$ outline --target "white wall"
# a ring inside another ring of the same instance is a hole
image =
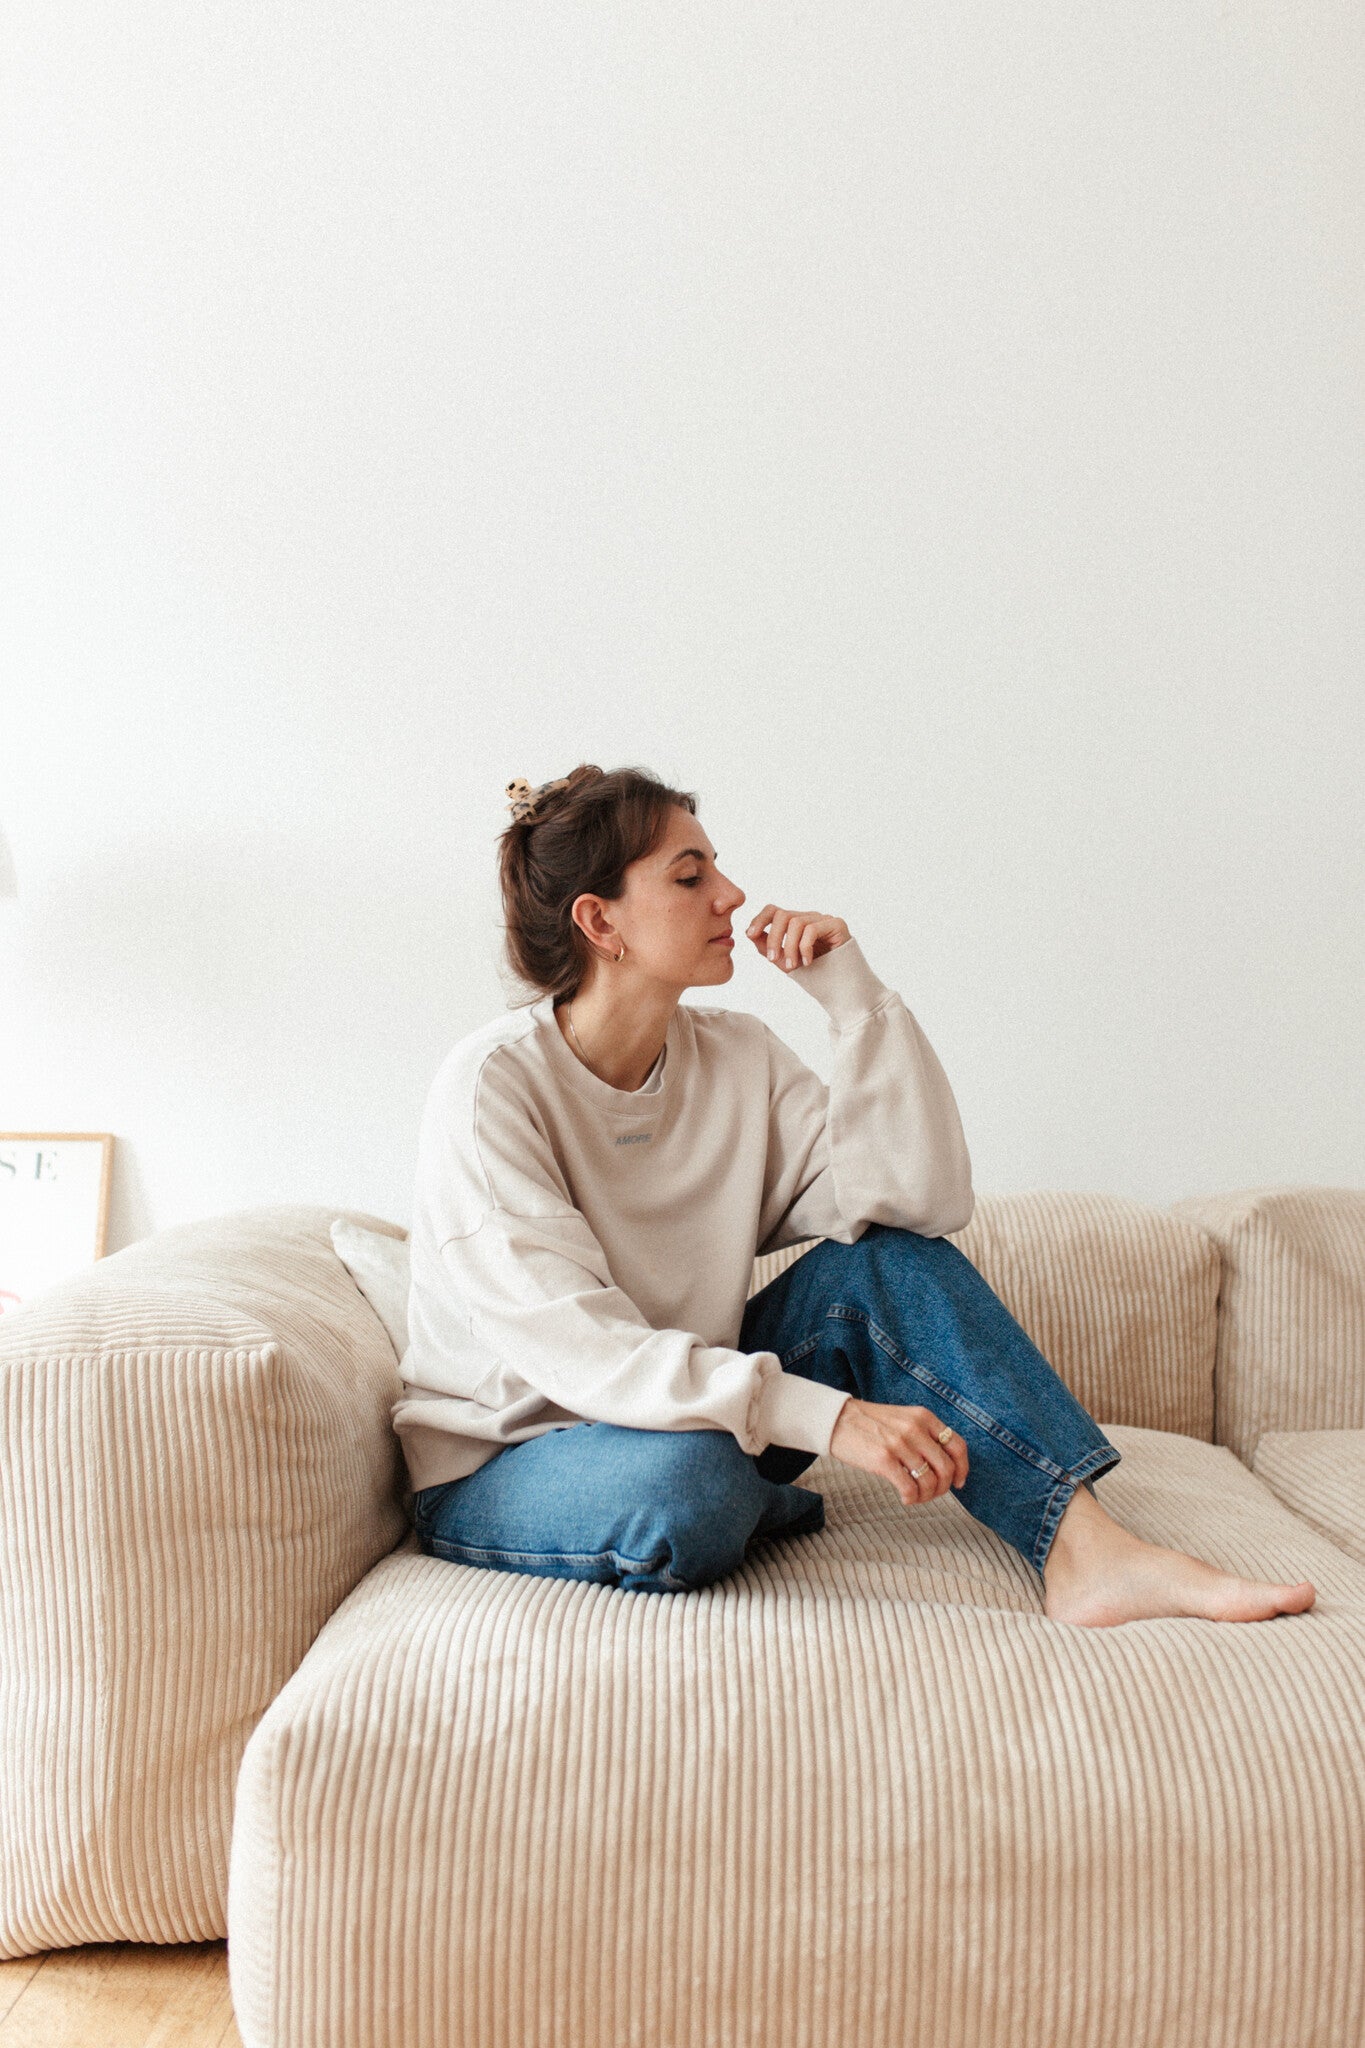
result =
[[[1363,708],[1362,25],[1356,5],[1171,4],[1125,9],[1012,0],[745,0],[679,7],[559,0],[509,6],[29,2],[5,13],[4,606],[0,810],[18,895],[0,895],[0,1127],[118,1133],[112,1249],[183,1218],[294,1198],[362,1207],[407,1222],[417,1116],[447,1046],[505,1004],[492,858],[507,779],[639,761],[700,794],[702,820],[748,899],[839,912],[924,1023],[957,1089],[980,1191],[1072,1186],[1153,1199],[1270,1182],[1365,1185]],[[757,1010],[827,1075],[823,1015],[742,948],[724,1000]]]

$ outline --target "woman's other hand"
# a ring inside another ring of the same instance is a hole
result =
[[[747,928],[747,935],[759,953],[785,971],[805,965],[848,940],[850,935],[846,921],[834,916],[782,909],[769,902],[753,919]]]
[[[943,1420],[925,1407],[870,1403],[851,1396],[837,1417],[830,1444],[831,1457],[884,1478],[893,1485],[907,1506],[921,1504],[965,1483],[968,1473],[967,1446],[955,1430],[942,1444],[937,1441],[945,1426]],[[917,1477],[911,1476],[911,1467],[924,1467]]]

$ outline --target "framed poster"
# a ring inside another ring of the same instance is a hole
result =
[[[112,1134],[0,1132],[0,1313],[7,1312],[104,1255],[114,1140]]]

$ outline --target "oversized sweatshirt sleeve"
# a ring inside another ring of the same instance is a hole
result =
[[[600,1243],[582,1212],[570,1201],[544,1131],[488,1086],[485,1074],[467,1132],[457,1133],[451,1229],[437,1244],[440,1264],[474,1342],[544,1397],[584,1419],[655,1431],[712,1428],[729,1432],[752,1455],[775,1443],[825,1454],[846,1393],[783,1371],[774,1351],[746,1352],[711,1343],[687,1329],[654,1327],[614,1280]]]
[[[828,1086],[765,1024],[769,1057],[768,1153],[757,1251],[762,1254],[817,1236],[855,1243],[872,1221],[935,1237],[965,1227],[975,1207],[969,1156],[958,1109],[944,1070],[919,1024],[901,998],[875,975],[854,937],[786,977],[813,995],[829,1017],[833,1073]]]

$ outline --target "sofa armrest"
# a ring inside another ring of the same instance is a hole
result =
[[[229,1842],[237,1768],[248,1737],[329,1616],[365,1574],[407,1534],[406,1473],[389,1412],[401,1389],[394,1352],[381,1323],[336,1256],[328,1232],[338,1209],[293,1206],[223,1216],[172,1228],[115,1254],[0,1319],[0,1900],[0,1958],[95,1941],[177,1942],[224,1938]]]

